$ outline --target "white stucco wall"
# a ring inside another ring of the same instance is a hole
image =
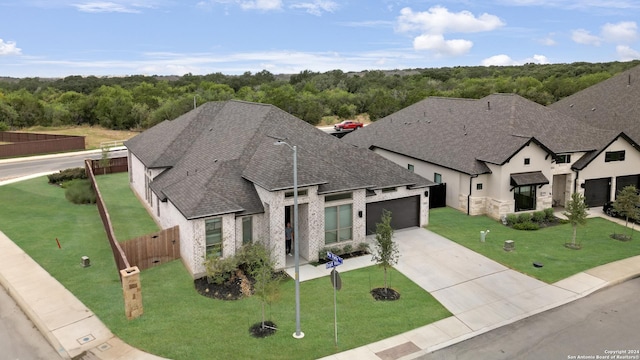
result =
[[[640,173],[640,151],[637,150],[623,138],[619,138],[613,142],[584,168],[579,173],[577,181],[579,185],[584,184],[585,180],[603,178],[611,178],[611,192],[609,198],[614,199],[617,191],[622,189],[616,189],[616,183],[615,178],[619,176],[634,175]],[[625,150],[625,161],[617,161],[605,162],[605,152],[620,151]],[[581,186],[577,186],[577,191],[584,194],[584,190]]]
[[[434,173],[441,174],[441,182],[447,184],[446,205],[461,210],[466,210],[466,196],[464,203],[464,208],[461,208],[459,197],[460,192],[468,193],[468,176],[447,168],[415,159],[399,154],[382,149],[376,148],[373,151],[405,168],[410,164],[414,166],[414,172],[419,175],[429,180],[434,181]]]

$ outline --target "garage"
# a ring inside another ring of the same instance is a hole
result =
[[[381,221],[383,210],[391,211],[392,215],[391,225],[393,229],[401,229],[420,225],[420,196],[409,197],[370,203],[366,203],[366,230],[368,235],[375,233],[376,224]]]
[[[585,201],[588,207],[596,207],[604,205],[609,200],[610,188],[610,178],[602,178],[598,179],[594,179],[586,180],[584,185],[585,191]]]
[[[632,185],[636,187],[637,188],[639,188],[640,182],[640,175],[629,175],[627,176],[622,176],[616,177],[616,198],[619,191],[621,191],[624,187]]]

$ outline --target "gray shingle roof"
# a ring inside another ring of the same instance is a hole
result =
[[[635,143],[640,143],[640,65],[616,75],[548,106],[557,111],[573,117],[584,123],[598,128],[612,130],[617,134],[624,131]]]
[[[286,146],[274,146],[276,139],[282,139],[298,147],[298,187],[319,185],[319,191],[325,193],[365,188],[369,189],[405,185],[415,187],[429,186],[433,183],[368,150],[354,147],[273,106],[232,100],[234,101],[208,103],[174,120],[161,123],[126,142],[125,146],[149,168],[168,168],[151,183],[152,190],[162,199],[168,199],[189,219],[234,212],[241,214],[258,213],[264,211],[253,182],[270,191],[293,188],[293,158],[291,150]]]
[[[361,147],[377,147],[469,174],[479,174],[491,172],[485,163],[503,164],[507,161],[524,146],[533,140],[539,142],[551,152],[558,153],[593,150],[606,143],[606,139],[614,136],[613,132],[604,131],[579,123],[573,118],[513,94],[494,94],[478,100],[452,98],[430,97],[377,121],[371,125],[345,136],[342,140]]]

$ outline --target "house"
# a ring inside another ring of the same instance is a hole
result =
[[[640,139],[640,65],[630,69],[552,104],[548,107],[572,117],[587,125],[616,132],[623,132],[627,137],[621,137],[604,148],[599,149],[575,164],[575,170],[580,171],[579,182],[583,187],[588,201],[593,205],[598,205],[609,200],[615,199],[618,191],[628,185],[634,185],[640,189],[640,164],[635,156]],[[596,168],[606,167],[606,171],[595,171],[593,166],[588,166],[595,162],[599,164]]]
[[[345,142],[369,149],[437,183],[447,185],[439,188],[445,192],[442,203],[472,215],[484,214],[499,219],[510,213],[540,210],[554,206],[564,206],[575,191],[584,192],[584,184],[593,179],[604,178],[613,173],[623,177],[639,170],[640,156],[635,141],[619,130],[598,128],[578,121],[572,117],[513,94],[494,94],[478,100],[453,98],[431,97],[405,108],[343,138]],[[591,206],[602,205],[607,194],[586,193]],[[433,204],[439,196],[433,187],[430,200]]]
[[[433,183],[368,150],[352,146],[271,105],[234,101],[207,103],[171,121],[164,121],[127,141],[130,185],[163,228],[179,225],[181,241],[180,249],[183,262],[194,278],[203,276],[205,256],[232,256],[244,243],[260,242],[271,248],[278,267],[286,266],[285,241],[285,225],[294,221],[293,145],[296,149],[299,216],[297,237],[301,261],[317,261],[323,248],[336,245],[357,245],[365,241],[367,233],[373,232],[384,208],[393,212],[393,227],[424,226],[428,221],[428,188]],[[280,141],[286,142],[285,146],[275,146]]]

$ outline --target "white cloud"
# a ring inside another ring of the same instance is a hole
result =
[[[12,41],[8,41],[6,42],[2,39],[0,39],[0,56],[11,55],[20,55],[21,53],[21,49],[16,46],[16,42]]]
[[[137,8],[128,6],[127,5],[113,2],[101,2],[98,1],[94,2],[90,2],[74,4],[72,5],[82,12],[96,13],[107,12],[132,13],[138,13],[140,12]]]
[[[640,52],[633,49],[628,46],[624,45],[619,45],[616,47],[616,51],[621,61],[627,61],[636,60],[640,59]]]
[[[254,10],[252,9],[261,10],[278,10],[282,8],[282,0],[255,0],[253,1],[241,1],[240,4],[241,8],[247,10]]]
[[[484,13],[477,17],[468,11],[463,11],[456,13],[450,12],[447,8],[440,6],[434,6],[423,12],[415,12],[410,8],[406,7],[401,10],[397,21],[396,32],[417,32],[421,34],[413,39],[413,46],[415,50],[429,50],[440,56],[458,56],[469,52],[473,45],[471,41],[464,39],[455,39],[449,40],[445,39],[444,34],[449,33],[469,33],[482,32],[494,30],[505,24],[497,16]]]
[[[308,13],[313,15],[320,16],[324,12],[332,12],[339,7],[337,3],[333,1],[321,0],[316,0],[312,2],[295,3],[289,7],[296,9],[305,9]]]
[[[473,45],[473,42],[463,39],[445,40],[442,35],[424,34],[415,38],[413,44],[414,49],[419,50],[429,50],[440,56],[458,56],[467,53]]]
[[[602,28],[602,34],[603,38],[610,42],[615,43],[632,43],[638,39],[638,30],[636,22],[627,21],[625,22],[620,22],[616,24],[606,23]]]
[[[589,31],[584,29],[578,29],[572,31],[572,40],[577,43],[581,44],[598,46],[602,43],[600,37],[593,35],[591,35]]]
[[[529,63],[543,64],[547,64],[550,62],[546,56],[537,54],[532,57],[521,60],[513,60],[510,56],[503,54],[499,54],[482,60],[481,65],[484,66],[500,66],[517,65],[521,65]]]
[[[553,35],[550,34],[550,35],[544,38],[538,39],[537,42],[543,45],[548,46],[553,46],[557,45],[557,43],[554,38],[553,40]]]
[[[403,8],[398,19],[398,31],[402,32],[417,31],[422,33],[441,34],[453,32],[456,33],[471,33],[494,30],[506,24],[497,16],[484,13],[477,17],[468,11],[463,11],[456,13],[449,12],[449,9],[439,6],[435,6],[424,12],[415,12],[410,8]]]

